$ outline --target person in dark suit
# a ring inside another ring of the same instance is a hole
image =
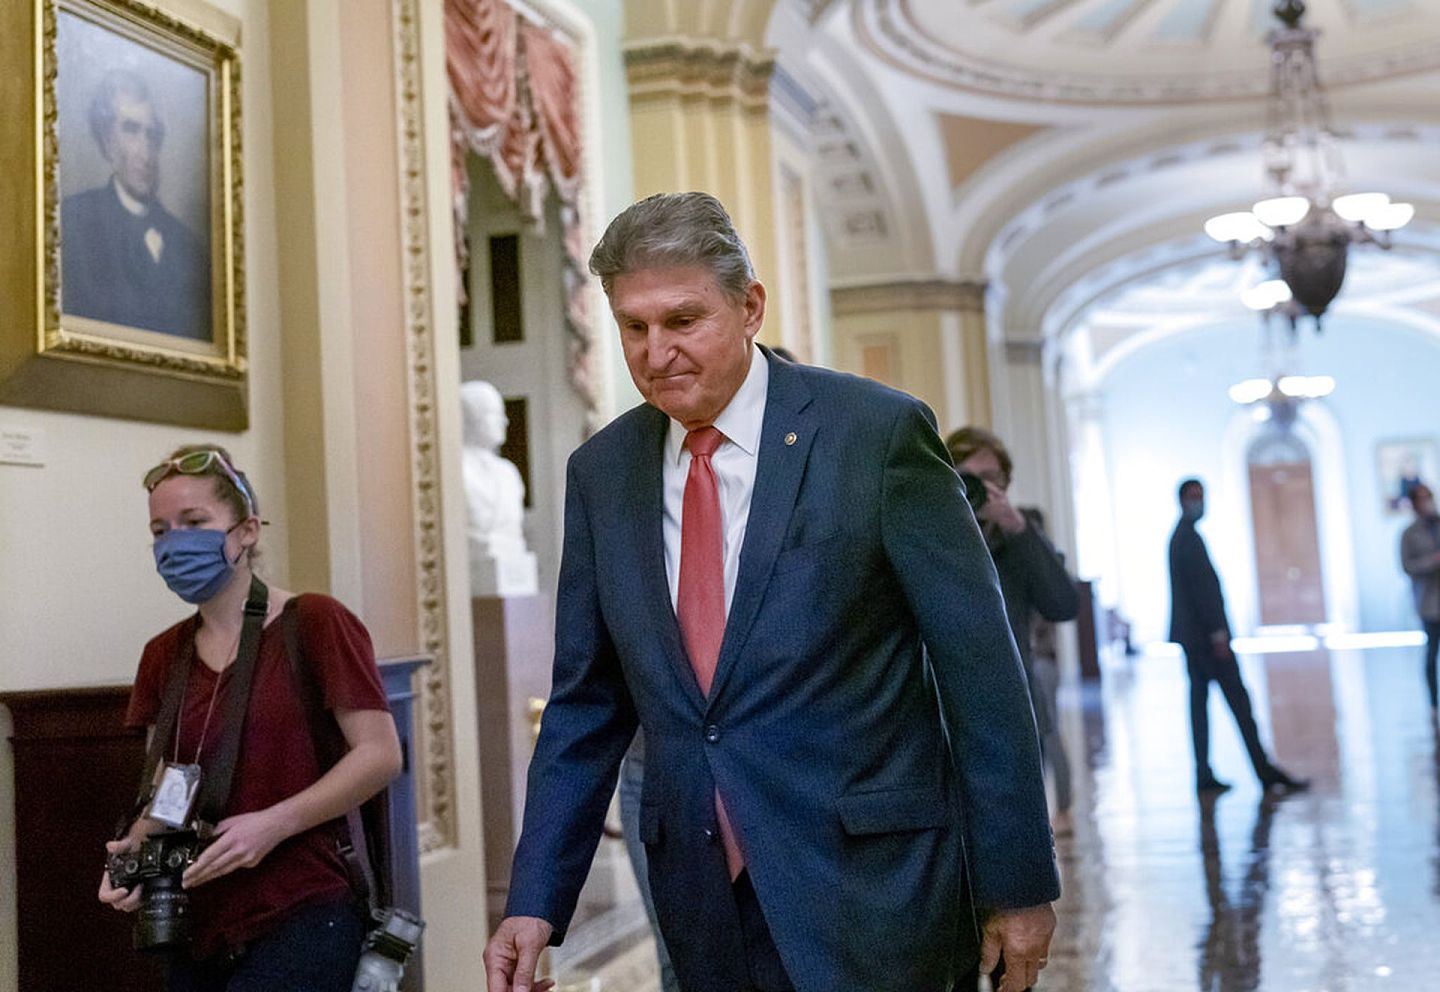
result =
[[[553,688],[529,772],[525,812],[506,913],[485,953],[489,992],[544,989],[532,976],[543,946],[562,941],[597,844],[620,761],[639,724],[645,732],[646,762],[640,818],[656,915],[685,992],[834,992],[942,992],[981,956],[988,970],[1004,953],[1006,992],[1029,987],[1045,963],[1059,890],[1033,716],[992,563],[927,407],[875,382],[776,359],[752,342],[765,316],[765,292],[722,205],[708,194],[658,194],[627,209],[612,222],[589,262],[608,296],[629,370],[646,402],[597,433],[569,459]]]
[[[1168,545],[1172,604],[1170,640],[1179,643],[1184,652],[1190,684],[1190,705],[1196,788],[1201,793],[1223,792],[1231,786],[1215,777],[1209,763],[1208,693],[1211,681],[1219,686],[1233,714],[1256,775],[1265,789],[1282,792],[1308,789],[1309,781],[1293,778],[1270,761],[1260,740],[1249,697],[1230,644],[1231,634],[1220,582],[1196,525],[1205,513],[1204,485],[1197,479],[1186,479],[1178,490],[1182,513]]]
[[[204,341],[212,340],[209,251],[181,221],[165,209],[158,198],[159,154],[165,133],[145,81],[131,71],[115,70],[104,76],[89,107],[89,128],[113,172],[106,185],[65,197],[61,205],[62,311],[68,314]]]

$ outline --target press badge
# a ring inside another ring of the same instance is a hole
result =
[[[169,827],[177,829],[187,828],[191,822],[191,815],[198,795],[201,778],[201,770],[199,764],[181,764],[169,762],[157,769],[153,795],[144,815]]]

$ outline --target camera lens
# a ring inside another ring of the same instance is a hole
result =
[[[133,936],[134,948],[139,951],[167,951],[187,943],[189,936],[189,895],[181,888],[179,875],[161,875],[147,881],[143,901],[137,913]]]

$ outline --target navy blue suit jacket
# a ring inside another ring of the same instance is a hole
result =
[[[1194,521],[1181,519],[1172,534],[1168,555],[1172,602],[1170,640],[1192,648],[1206,655],[1213,635],[1218,632],[1230,632],[1221,584],[1202,537],[1198,533]]]
[[[977,906],[1005,909],[1046,903],[1059,895],[1031,705],[990,558],[928,411],[920,402],[867,380],[772,359],[751,511],[715,680],[709,697],[702,696],[687,659],[668,594],[662,532],[662,451],[669,419],[647,405],[621,416],[575,452],[569,463],[553,689],[530,769],[524,824],[515,859],[507,913],[548,919],[562,940],[597,843],[621,758],[639,723],[645,729],[646,761],[641,820],[657,914],[686,992],[730,992],[720,964],[744,952],[726,943],[716,914],[735,911],[697,898],[724,867],[714,837],[713,791],[717,785],[742,843],[752,881],[788,973],[799,992],[938,990],[975,959]]]
[[[154,200],[143,217],[130,214],[121,203],[111,184],[66,197],[61,207],[62,309],[65,313],[202,341],[213,340],[209,251],[183,223]],[[151,255],[143,237],[152,226],[164,238],[159,262]]]

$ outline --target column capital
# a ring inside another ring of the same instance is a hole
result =
[[[896,280],[887,282],[832,288],[831,293],[832,312],[838,316],[894,311],[946,311],[983,314],[985,307],[986,282],[977,280],[924,279],[920,280]]]
[[[758,51],[747,43],[682,37],[630,40],[622,46],[631,99],[678,95],[696,95],[718,100],[730,100],[759,109],[768,107],[770,81],[775,68],[775,56],[769,52]]]
[[[1042,338],[1025,338],[1004,340],[1004,352],[1007,363],[1014,365],[1033,365],[1038,366],[1042,364],[1046,341]]]

